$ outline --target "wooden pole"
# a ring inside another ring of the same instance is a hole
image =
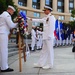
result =
[[[26,50],[26,45],[25,45],[23,37],[22,38],[20,32],[18,32],[18,39],[19,51],[19,72],[23,71],[22,70],[22,62],[21,57],[22,59],[21,53],[23,53],[24,62],[26,62],[26,52],[25,54]]]
[[[24,62],[26,62],[26,52],[25,54],[26,50],[26,45],[25,45],[23,37],[22,36],[22,40],[23,52]]]
[[[25,54],[26,50],[26,44],[23,49],[23,50],[24,62],[26,62],[26,52]]]
[[[22,66],[21,55],[21,48],[20,50],[21,46],[21,36],[19,31],[19,36],[17,37],[19,37],[18,41],[19,47],[19,69],[20,73],[22,70]]]

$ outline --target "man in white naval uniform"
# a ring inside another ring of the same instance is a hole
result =
[[[46,15],[47,16],[41,19],[30,19],[31,21],[43,23],[43,47],[41,53],[40,59],[39,59],[38,63],[36,63],[35,62],[34,67],[43,67],[41,68],[46,69],[53,68],[54,56],[53,43],[54,37],[55,23],[55,17],[51,14],[52,8],[48,6],[45,6],[44,8],[44,12]],[[48,60],[48,64],[47,62]]]
[[[35,28],[37,27],[33,26],[32,25],[31,36],[32,41],[31,44],[31,51],[35,51],[35,47],[37,36],[36,38],[36,33]]]
[[[39,29],[41,28],[37,27],[36,34],[38,39],[36,43],[36,46],[37,50],[40,50],[40,33]]]
[[[39,28],[39,30],[37,30],[37,39],[38,37],[37,45],[37,50],[41,50],[42,48],[42,37],[43,31],[42,33],[42,28]]]
[[[11,14],[12,16],[15,11],[16,11],[14,7],[9,5],[6,12],[5,10],[0,16],[0,62],[1,72],[9,72],[14,71],[14,70],[8,67],[8,36],[10,32],[10,28],[11,29],[17,26],[17,23],[13,23],[11,18]]]
[[[40,29],[40,49],[42,49],[43,43],[43,32],[41,27]]]

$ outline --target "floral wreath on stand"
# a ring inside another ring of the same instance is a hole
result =
[[[27,38],[28,32],[28,26],[27,19],[26,15],[22,12],[20,12],[16,19],[16,20],[18,23],[17,33],[18,32],[20,32],[21,37],[26,38]],[[24,44],[23,44],[22,48],[25,46],[27,46],[26,51],[26,56],[28,56],[30,52],[29,53],[29,49],[27,49],[28,47],[27,43],[26,45]]]
[[[24,39],[25,37],[27,34],[26,35],[28,25],[27,24],[27,20],[26,15],[22,12],[20,12],[16,19],[18,23],[18,24],[17,32],[21,31],[20,32],[21,35]]]

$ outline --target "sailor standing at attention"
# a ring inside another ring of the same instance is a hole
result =
[[[43,12],[47,15],[43,18],[41,19],[31,19],[33,18],[29,19],[34,22],[38,22],[43,23],[43,49],[42,47],[40,58],[38,62],[34,64],[34,67],[43,67],[41,68],[46,69],[53,68],[54,60],[54,51],[53,46],[54,36],[55,24],[55,20],[56,20],[54,16],[51,14],[52,8],[48,6],[45,6],[43,11],[45,11]]]
[[[36,35],[36,26],[32,26],[31,35],[32,42],[31,43],[31,51],[35,51],[35,46],[37,38]]]

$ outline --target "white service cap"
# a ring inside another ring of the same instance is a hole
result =
[[[8,8],[11,8],[15,13],[16,10],[13,6],[9,5],[8,4]]]
[[[44,11],[47,9],[52,10],[50,11],[54,10],[52,8],[48,6],[44,6],[43,12]]]

